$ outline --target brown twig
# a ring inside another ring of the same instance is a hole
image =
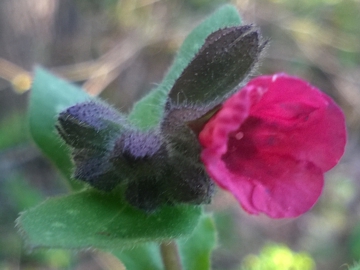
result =
[[[20,67],[4,59],[0,58],[0,77],[10,82],[14,88],[15,92],[22,93],[30,89],[31,85],[32,79],[31,73]]]
[[[144,41],[135,40],[132,36],[116,46],[97,60],[80,63],[66,66],[51,68],[50,70],[62,77],[71,81],[85,81],[83,87],[90,95],[95,96],[100,94],[112,81],[116,79],[123,70],[128,66],[129,60],[137,55],[146,45]],[[32,74],[20,67],[4,59],[0,58],[0,77],[10,82],[16,92],[21,93],[25,92],[30,89],[32,81]]]

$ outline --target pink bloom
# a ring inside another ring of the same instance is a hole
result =
[[[335,104],[333,100],[317,89],[301,79],[284,74],[276,74],[272,76],[263,76],[253,79],[241,90],[227,100],[217,114],[210,119],[199,135],[200,142],[203,147],[201,158],[209,174],[219,186],[231,192],[246,211],[252,214],[264,213],[273,218],[285,218],[298,216],[306,212],[315,204],[321,193],[324,181],[324,173],[336,165],[343,154],[346,141],[345,119],[341,109]]]

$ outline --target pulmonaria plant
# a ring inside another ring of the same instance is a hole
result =
[[[336,165],[343,153],[346,140],[344,116],[338,106],[325,94],[301,79],[284,74],[257,77],[249,81],[268,42],[261,37],[259,29],[252,25],[242,25],[236,7],[225,5],[194,29],[185,40],[174,62],[162,82],[151,92],[135,104],[127,116],[97,98],[91,97],[83,90],[39,68],[35,71],[29,106],[29,125],[34,141],[64,175],[69,182],[74,192],[49,199],[21,214],[17,221],[18,227],[32,248],[37,247],[76,249],[98,248],[111,251],[129,269],[183,269],[207,270],[211,268],[210,255],[216,244],[215,228],[211,217],[198,206],[211,202],[215,184],[232,193],[246,211],[251,214],[265,214],[273,218],[297,217],[312,208],[319,197],[324,186],[324,173]]]
[[[263,213],[273,218],[296,217],[306,212],[315,204],[321,193],[324,181],[324,173],[336,165],[343,153],[346,140],[344,116],[338,106],[326,95],[300,79],[283,74],[257,77],[244,86],[246,80],[256,66],[262,51],[266,44],[256,27],[248,24],[220,29],[209,35],[195,57],[182,72],[168,93],[162,116],[158,125],[149,129],[140,129],[126,117],[104,103],[97,101],[91,101],[77,104],[60,113],[58,120],[57,129],[64,141],[71,147],[73,160],[75,165],[74,178],[83,181],[100,190],[111,191],[122,186],[127,203],[151,213],[161,205],[196,204],[210,203],[213,193],[213,182],[233,193],[244,209],[251,214]]]

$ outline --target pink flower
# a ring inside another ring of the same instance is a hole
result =
[[[245,210],[251,214],[263,213],[273,218],[286,218],[299,216],[309,210],[316,202],[322,192],[324,180],[324,173],[336,165],[343,154],[346,141],[345,119],[341,110],[331,98],[301,79],[284,74],[276,74],[272,76],[263,76],[253,79],[241,90],[227,100],[217,114],[210,119],[199,135],[200,142],[203,147],[201,157],[207,171],[216,183],[233,194]]]

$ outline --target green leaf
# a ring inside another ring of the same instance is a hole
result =
[[[203,215],[191,236],[181,238],[178,242],[178,246],[182,265],[184,270],[207,270],[211,269],[210,260],[211,253],[216,244],[216,235],[215,226],[212,217],[209,215]],[[155,243],[149,243],[128,250],[112,252],[113,254],[119,258],[125,266],[127,270],[160,270],[164,269],[162,263],[159,244]]]
[[[191,234],[195,227],[201,214],[201,207],[185,205],[179,206],[165,206],[152,214],[147,214],[126,204],[117,193],[101,193],[94,190],[87,190],[65,196],[49,199],[41,204],[21,214],[18,220],[18,226],[32,247],[45,247],[79,249],[91,247],[110,249],[117,249],[127,247],[132,247],[136,244],[151,241],[160,241],[164,239],[172,239]]]
[[[235,26],[241,24],[241,20],[235,7],[230,5],[226,5],[218,10],[192,31],[185,40],[180,49],[172,66],[160,85],[136,104],[129,116],[130,120],[143,129],[149,129],[159,124],[163,114],[164,107],[168,93],[182,72],[191,61],[204,43],[207,36],[221,28]]]
[[[210,215],[204,215],[201,219],[194,231],[192,235],[188,238],[181,239],[178,241],[179,245],[179,249],[181,256],[183,265],[185,270],[209,270],[211,267],[211,251],[215,248],[216,244],[216,231],[213,219]]]
[[[119,258],[126,268],[126,270],[162,270],[163,268],[162,261],[161,257],[158,243],[147,243],[134,248],[121,251],[111,252],[118,258]]]
[[[69,152],[55,130],[55,126],[57,119],[59,113],[69,107],[78,103],[90,100],[92,98],[80,88],[65,81],[55,76],[40,68],[37,68],[35,72],[34,80],[31,92],[29,110],[29,119],[31,135],[38,146],[43,152],[60,170],[67,179],[70,179],[72,171],[73,165],[69,157]],[[79,187],[80,183],[71,181],[69,182],[74,188]]]

